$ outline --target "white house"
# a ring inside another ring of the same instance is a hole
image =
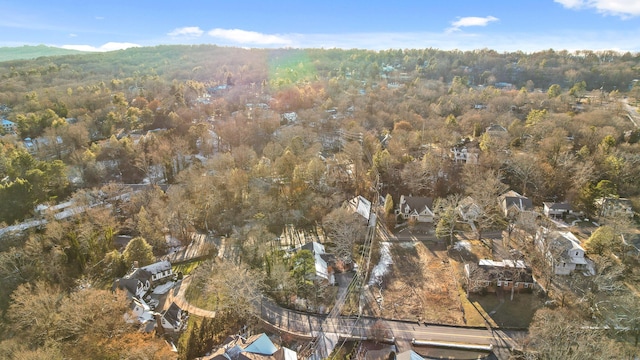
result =
[[[153,331],[155,327],[154,314],[149,305],[141,299],[134,297],[130,305],[131,312],[124,313],[124,318],[127,323],[138,323],[143,331],[148,333]]]
[[[509,217],[514,215],[520,212],[533,210],[533,205],[532,200],[512,190],[510,190],[504,194],[499,197],[499,201],[505,217]]]
[[[327,280],[332,286],[335,282],[335,278],[333,272],[329,270],[326,260],[321,256],[326,254],[324,245],[314,241],[305,244],[295,250],[296,252],[300,250],[309,250],[313,254],[316,272],[316,278]]]
[[[172,303],[168,309],[163,312],[160,316],[160,324],[165,331],[172,332],[180,332],[186,328],[188,316],[188,312],[182,310],[176,303]]]
[[[17,127],[15,123],[6,119],[3,118],[2,121],[2,128],[6,134],[10,134],[15,135],[16,133],[16,129]]]
[[[569,231],[561,231],[555,230],[551,231],[547,228],[541,227],[536,234],[535,242],[539,249],[545,256],[549,265],[553,267],[554,273],[558,275],[569,275],[576,271],[582,272],[585,274],[593,274],[593,269],[585,257],[585,251],[582,247],[578,238]]]
[[[170,262],[166,260],[158,262],[145,266],[139,269],[147,271],[151,274],[151,279],[152,283],[156,283],[172,277],[173,275],[172,267]]]
[[[572,213],[571,204],[565,203],[543,202],[543,212],[545,216],[550,217],[561,217],[566,214]]]
[[[401,195],[399,204],[396,213],[402,216],[406,220],[412,219],[424,223],[430,223],[434,222],[434,214],[432,210],[433,203],[433,199],[428,197],[417,197]]]
[[[600,216],[609,217],[622,216],[629,217],[633,217],[634,214],[631,201],[625,198],[616,198],[606,197],[602,198],[596,199],[595,203],[599,210]]]
[[[354,211],[360,215],[368,221],[371,217],[371,213],[372,205],[370,201],[362,196],[358,196],[348,201],[348,203]],[[383,200],[384,202],[384,197]]]
[[[157,285],[166,281],[173,277],[173,273],[170,261],[162,261],[139,268],[134,265],[134,269],[124,277],[116,281],[116,285],[121,289],[125,289],[129,292],[131,296],[141,298],[150,290]]]

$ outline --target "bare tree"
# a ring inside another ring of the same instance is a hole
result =
[[[215,310],[222,311],[227,311],[235,314],[240,317],[248,317],[257,311],[257,303],[262,295],[263,277],[261,273],[250,269],[243,265],[236,265],[232,263],[212,259],[202,265],[201,275],[205,277],[204,296],[214,296],[216,300]]]
[[[565,359],[569,360],[590,359],[601,359],[622,358],[621,349],[600,330],[588,327],[582,320],[571,315],[571,313],[563,309],[552,310],[543,309],[537,312],[530,327],[529,342],[531,348],[524,351],[530,354],[536,354],[538,359]]]
[[[502,222],[502,216],[499,209],[498,196],[506,191],[508,187],[501,181],[502,177],[500,173],[492,170],[483,170],[476,166],[467,166],[463,174],[463,181],[466,186],[466,192],[474,201],[477,206],[477,213],[474,221],[476,225],[478,239],[482,240],[482,231]]]
[[[366,230],[366,223],[363,218],[352,210],[344,207],[340,207],[332,211],[324,217],[322,225],[323,230],[328,237],[335,245],[334,250],[336,257],[347,263],[352,263],[352,258],[353,248],[356,243],[363,240]]]

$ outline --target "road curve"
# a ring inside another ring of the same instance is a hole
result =
[[[513,336],[522,336],[527,333],[523,331],[514,331],[506,332],[500,329],[476,328],[428,324],[397,320],[388,320],[365,317],[356,318],[343,316],[339,318],[325,320],[325,316],[286,309],[279,306],[264,296],[258,305],[261,320],[282,331],[296,335],[314,337],[318,335],[324,323],[324,334],[331,334],[342,338],[367,339],[375,338],[380,336],[379,329],[384,329],[383,337],[399,339],[410,341],[414,339],[424,341],[438,341],[464,344],[487,345],[491,344],[496,349],[507,350],[518,346]],[[216,316],[215,311],[205,310],[192,305],[185,299],[185,292],[191,281],[190,277],[186,276],[168,293],[164,303],[167,308],[172,301],[191,314],[198,316],[211,318]]]

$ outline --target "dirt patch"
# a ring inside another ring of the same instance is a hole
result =
[[[371,285],[369,293],[374,300],[367,310],[372,315],[387,318],[404,319],[456,325],[463,325],[464,321],[457,283],[444,245],[440,243],[424,242],[393,242],[391,248],[391,253],[393,261],[389,272],[384,278],[380,287]]]

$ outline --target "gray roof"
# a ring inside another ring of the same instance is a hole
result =
[[[171,264],[169,261],[165,260],[163,261],[157,262],[143,267],[140,269],[148,271],[149,273],[154,274],[160,273],[171,269]]]
[[[152,276],[151,272],[146,270],[143,268],[138,268],[133,271],[129,276],[126,277],[129,279],[138,279],[142,281],[150,280]]]
[[[140,280],[136,279],[130,279],[122,278],[117,281],[118,288],[126,290],[132,295],[136,295],[137,291],[138,283],[139,285]]]
[[[571,210],[571,205],[567,203],[561,203],[547,202],[542,203],[548,208],[552,210]]]
[[[533,209],[532,201],[528,198],[516,192],[511,190],[501,196],[502,205],[504,209],[509,209],[515,206],[521,211]]]
[[[171,324],[174,327],[179,326],[180,314],[182,310],[175,302],[172,302],[172,303],[168,309],[163,313],[163,316],[167,322]]]
[[[416,211],[419,213],[426,209],[432,210],[433,203],[433,199],[428,197],[421,197],[405,196],[404,199],[405,200],[404,204],[400,204],[402,211],[407,207],[409,208],[409,212]]]

